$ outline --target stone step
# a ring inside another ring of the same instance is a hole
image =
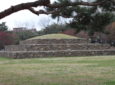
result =
[[[107,44],[102,44],[104,45],[100,44],[39,44],[41,45],[37,44],[33,44],[29,45],[13,45],[5,46],[5,51],[49,51],[53,50],[51,51],[56,50],[92,50],[90,49],[95,50],[101,49],[99,50],[104,49],[111,49],[111,46]]]
[[[29,40],[21,41],[20,44],[68,44],[66,43],[70,44],[69,43],[73,44],[78,43],[86,43],[90,41],[86,39],[35,39],[33,40]]]
[[[37,58],[44,57],[42,58],[47,57],[65,57],[68,56],[66,57],[73,56],[97,56],[102,55],[100,56],[105,55],[115,55],[115,50],[70,50],[72,51],[65,50],[62,50],[58,51],[2,51],[0,52],[0,56],[14,58],[18,59],[27,58]]]

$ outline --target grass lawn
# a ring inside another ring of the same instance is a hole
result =
[[[46,35],[45,35],[34,37],[27,40],[38,39],[78,39],[78,37],[76,37],[64,34],[48,34]]]
[[[54,58],[44,58],[26,59],[14,59],[0,58],[0,85],[115,85],[115,56],[97,56],[93,57],[72,57]]]

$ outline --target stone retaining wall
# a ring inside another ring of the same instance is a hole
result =
[[[85,39],[39,39],[35,40],[28,40],[20,42],[20,45],[14,45],[6,46],[4,50],[5,51],[0,51],[0,56],[8,57],[13,58],[31,58],[48,57],[61,57],[65,56],[63,57],[70,56],[88,56],[105,55],[115,55],[115,48],[111,48],[109,45],[103,44],[104,45],[98,44],[94,44],[88,43],[90,42]]]
[[[73,56],[71,57],[78,56],[94,56],[99,55],[97,56],[102,55],[115,55],[115,50],[80,50],[78,51],[75,50],[71,51],[48,51],[44,52],[43,50],[43,52],[33,51],[24,51],[22,52],[18,51],[16,52],[17,51],[13,52],[6,51],[0,52],[0,56],[5,56],[6,57],[18,59],[27,58],[37,58],[44,57],[42,58],[47,57],[64,57],[65,56],[69,57]]]
[[[21,41],[20,44],[65,44],[70,43],[68,44],[72,43],[70,44],[81,43],[85,43],[90,42],[88,40],[84,39],[36,39],[32,40],[29,40]]]
[[[100,49],[98,50],[105,49],[111,49],[111,46],[106,44],[100,45],[102,44],[55,44],[51,45],[53,44],[38,45],[34,44],[35,45],[13,45],[5,46],[5,51],[43,51],[58,50],[91,50],[89,49],[95,50]]]

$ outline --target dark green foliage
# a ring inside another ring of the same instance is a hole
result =
[[[2,22],[0,25],[0,31],[7,31],[8,29],[8,27],[7,27],[5,22]]]
[[[103,32],[104,33],[105,26],[106,26],[111,23],[112,17],[113,19],[113,14],[109,13],[97,13],[96,15],[92,17],[93,19],[93,20],[90,24],[91,27],[88,29],[86,29],[90,32],[89,33],[99,32]]]
[[[104,2],[105,3],[99,6],[104,10],[102,11],[115,11],[115,0],[103,0]],[[99,1],[101,0],[96,0]]]

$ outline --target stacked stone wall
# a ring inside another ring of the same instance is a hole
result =
[[[86,39],[36,39],[34,40],[29,40],[21,41],[20,44],[69,44],[82,43],[88,43],[90,41]]]
[[[92,50],[90,49],[95,50],[99,50],[97,49],[101,50],[106,49],[111,49],[111,46],[106,44],[103,45],[99,44],[56,44],[58,45],[54,44],[49,44],[41,45],[43,44],[39,45],[33,44],[35,45],[10,45],[5,47],[5,51],[46,51],[61,50]]]
[[[83,56],[96,56],[94,55],[98,56],[102,55],[100,56],[105,55],[115,55],[115,50],[80,50],[78,51],[74,50],[70,51],[64,50],[66,51],[38,51],[40,52],[36,51],[24,51],[22,52],[18,51],[14,52],[10,52],[6,51],[7,52],[3,51],[5,52],[0,52],[1,57],[2,56],[6,56],[10,58],[20,59],[25,58],[37,58],[52,57],[66,57],[64,56],[69,57],[71,57],[80,56],[78,57]]]
[[[111,45],[103,44],[93,44],[89,43],[89,40],[83,39],[39,39],[35,40],[29,40],[21,41],[19,45],[14,45],[6,46],[4,50],[0,51],[0,56],[8,57],[13,58],[31,58],[48,57],[63,57],[70,56],[68,57],[73,56],[88,56],[105,55],[115,55],[115,48],[110,46]]]

